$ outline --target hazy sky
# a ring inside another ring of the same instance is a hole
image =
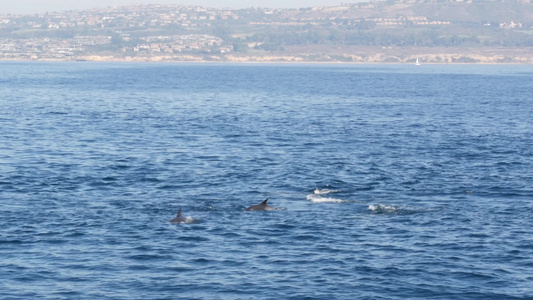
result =
[[[311,0],[307,1],[299,0],[208,0],[0,0],[0,14],[23,14],[40,13],[64,10],[77,10],[101,7],[120,6],[134,4],[167,4],[196,5],[212,7],[229,7],[234,8],[257,7],[280,8],[285,8],[289,7],[294,8],[318,6],[336,5],[344,3],[360,2],[364,0]]]

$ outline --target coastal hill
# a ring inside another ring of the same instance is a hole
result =
[[[424,63],[533,63],[533,4],[528,0],[469,0],[390,0],[322,7],[305,7],[298,9],[272,9],[268,8],[226,9],[173,5],[140,5],[80,11],[65,11],[31,15],[0,15],[0,60],[88,60],[111,61],[227,61],[250,62],[349,62],[410,63],[418,59]]]

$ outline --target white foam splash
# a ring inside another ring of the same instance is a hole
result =
[[[423,209],[419,208],[411,208],[403,206],[398,206],[392,205],[390,206],[382,204],[379,204],[375,205],[369,205],[368,208],[370,210],[374,213],[379,214],[409,214],[423,211]]]
[[[387,206],[383,204],[378,204],[376,205],[370,205],[369,204],[368,209],[376,213],[393,213],[397,211],[397,208],[392,206]]]
[[[321,189],[316,188],[313,192],[313,194],[317,195],[321,195],[325,194],[334,193],[340,192],[340,190]]]
[[[307,195],[307,200],[308,200],[314,203],[345,203],[349,201],[345,200],[333,198],[322,197],[315,194],[309,194],[311,195]]]
[[[192,217],[188,216],[184,219],[183,223],[193,223],[194,221],[194,219]]]

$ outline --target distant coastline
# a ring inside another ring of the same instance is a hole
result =
[[[311,63],[412,63],[418,58],[421,63],[444,64],[462,63],[495,64],[533,64],[533,3],[529,0],[495,0],[475,1],[445,0],[437,2],[430,0],[395,0],[346,4],[330,7],[311,7],[296,9],[279,9],[259,8],[237,9],[174,5],[139,5],[80,11],[67,11],[23,16],[19,15],[0,15],[0,60],[41,61],[225,62],[260,63],[264,62]]]
[[[450,49],[420,48],[398,49],[359,48],[356,53],[343,53],[333,49],[329,52],[320,56],[314,55],[279,53],[270,53],[266,55],[252,54],[198,55],[155,55],[133,56],[119,56],[111,54],[103,55],[94,54],[74,56],[63,58],[33,58],[22,57],[0,58],[0,61],[83,61],[106,62],[204,62],[227,63],[359,63],[414,64],[417,57],[422,64],[533,64],[533,48],[526,48],[464,49],[460,48]]]

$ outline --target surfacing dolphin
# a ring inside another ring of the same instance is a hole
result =
[[[182,213],[181,208],[180,208],[177,215],[174,219],[170,220],[171,223],[192,223],[193,221],[194,220],[190,217],[182,217]]]
[[[246,211],[262,211],[269,210],[267,211],[274,210],[275,210],[275,208],[271,206],[268,205],[267,202],[270,199],[266,198],[261,204],[251,206],[247,208],[246,207]]]

